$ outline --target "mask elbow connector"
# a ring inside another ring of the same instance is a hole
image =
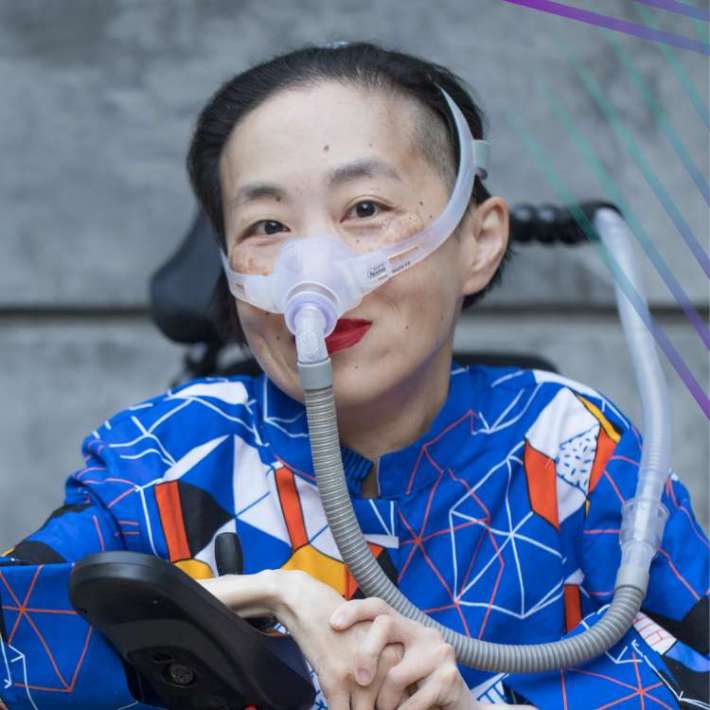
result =
[[[328,358],[327,348],[325,343],[326,331],[326,318],[321,309],[310,303],[306,303],[298,308],[294,314],[292,331],[295,337],[298,362],[305,364],[320,362]]]
[[[302,389],[306,392],[332,387],[332,368],[325,341],[328,324],[328,314],[323,312],[317,305],[309,302],[301,302],[294,309],[292,322],[296,343],[299,378]]]

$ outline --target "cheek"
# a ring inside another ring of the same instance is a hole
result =
[[[247,303],[237,300],[237,311],[242,329],[250,349],[255,357],[261,361],[268,353],[270,349],[278,348],[281,343],[285,343],[288,333],[283,323],[283,319],[280,315],[268,313],[254,307]]]
[[[456,317],[458,297],[453,278],[446,278],[445,266],[425,261],[396,277],[379,289],[383,305],[387,307],[388,315],[392,329],[410,341],[438,347],[448,335]]]
[[[383,248],[403,241],[419,232],[427,226],[440,211],[434,206],[434,201],[430,198],[425,198],[406,206],[406,211],[393,215],[378,229],[370,233],[364,230],[361,234],[355,233],[344,237],[351,247],[360,252],[377,248]]]
[[[272,240],[258,239],[246,239],[233,247],[230,256],[230,262],[233,269],[240,273],[254,275],[268,275],[273,269],[282,241],[274,237]]]
[[[419,212],[414,212],[401,215],[390,220],[382,232],[378,239],[379,243],[378,246],[382,247],[400,242],[417,233],[423,229],[427,222]]]

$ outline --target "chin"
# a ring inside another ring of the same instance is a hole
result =
[[[395,372],[389,372],[384,362],[379,358],[366,361],[338,361],[337,356],[333,360],[333,379],[336,402],[338,409],[357,408],[376,405],[378,400],[388,390],[401,384],[403,378],[404,368],[398,366]]]

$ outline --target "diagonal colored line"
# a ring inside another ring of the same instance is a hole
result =
[[[699,40],[707,42],[710,38],[710,23],[697,20],[691,20],[691,25],[695,34]]]
[[[674,50],[669,46],[659,42],[658,47],[663,54],[671,69],[676,78],[683,88],[690,99],[696,111],[708,129],[710,129],[710,113],[707,105],[694,86],[684,68],[677,58]],[[636,14],[649,26],[653,26],[654,22],[650,12],[644,7],[634,5],[633,8]]]
[[[672,125],[666,113],[652,93],[621,44],[614,38],[607,36],[606,40],[611,46],[625,68],[630,79],[636,87],[653,113],[667,139],[670,143],[708,205],[710,205],[710,186],[702,173],[692,160],[680,137]]]
[[[703,41],[707,42],[710,38],[710,26],[707,24],[701,24],[701,22],[693,20],[692,23],[692,27],[694,32],[700,41]]]
[[[550,0],[502,0],[509,3],[522,6],[600,27],[604,27],[618,32],[704,54],[710,56],[710,44],[700,41],[654,29],[616,18],[585,10],[579,9]]]
[[[646,160],[640,147],[626,127],[613,106],[605,97],[599,84],[585,68],[573,60],[574,66],[583,83],[611,126],[630,154],[649,185],[705,274],[710,278],[710,259],[698,241],[677,207]],[[681,287],[677,283],[674,295],[686,311],[686,307],[681,296],[690,308],[686,313],[707,345],[710,349],[710,335],[702,319],[691,306]],[[665,279],[670,288],[672,275],[668,270]],[[661,271],[654,258],[654,265]]]
[[[694,5],[674,0],[635,0],[636,2],[659,9],[679,14],[688,16],[693,32],[700,41],[707,42],[710,38],[708,21],[710,20],[710,12],[702,9]]]
[[[613,257],[597,237],[592,225],[576,204],[574,196],[570,194],[552,165],[547,159],[543,150],[520,119],[513,111],[509,115],[522,142],[526,147],[550,185],[557,194],[560,200],[567,203],[577,223],[597,249],[627,297],[667,358],[698,404],[708,420],[710,420],[710,401],[681,356],[671,342],[664,330],[657,325],[634,288]]]
[[[637,2],[653,7],[683,15],[693,18],[706,21],[710,21],[710,12],[692,5],[674,0],[634,0]]]
[[[710,348],[710,333],[704,322],[689,300],[685,292],[634,215],[614,180],[607,172],[596,155],[593,148],[577,129],[570,114],[554,96],[543,82],[543,89],[552,111],[564,125],[568,133],[607,194],[611,195],[611,200],[621,208],[632,231],[664,282],[707,347]]]

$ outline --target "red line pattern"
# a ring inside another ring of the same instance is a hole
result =
[[[95,528],[101,551],[105,551],[105,547],[104,540],[96,515],[92,515],[93,524]]]
[[[29,606],[32,594],[43,569],[45,569],[45,565],[39,565],[36,569],[23,601],[21,602],[3,574],[0,571],[0,580],[16,606],[3,605],[3,609],[17,612],[17,617],[7,640],[8,644],[11,644],[18,630],[21,621],[25,621],[32,630],[44,650],[57,679],[60,687],[33,685],[18,681],[13,684],[17,687],[48,692],[73,693],[80,672],[85,660],[93,630],[90,626],[86,626],[86,634],[81,652],[72,673],[71,680],[67,681],[60,669],[49,644],[33,619],[33,615],[46,614],[73,616],[78,616],[76,611],[64,609],[46,609]]]
[[[666,560],[669,567],[678,580],[687,588],[690,593],[697,601],[701,597],[687,580],[676,568],[669,554],[662,546],[658,551],[658,554],[662,555]]]
[[[456,609],[458,615],[465,633],[469,637],[471,634],[465,616],[462,611],[458,599],[453,594],[446,580],[438,568],[433,562],[427,553],[422,541],[422,535],[426,527],[431,511],[431,505],[437,489],[445,473],[441,470],[435,483],[431,488],[421,526],[418,534],[415,534],[411,526],[401,511],[399,513],[400,519],[410,534],[412,538],[413,545],[407,560],[399,575],[398,581],[402,581],[401,580],[406,571],[406,568],[412,560],[415,551],[419,551],[422,556],[437,578],[439,582],[451,601],[451,606]]]
[[[412,491],[423,455],[427,457],[429,461],[437,470],[441,470],[431,457],[429,453],[429,448],[440,441],[444,437],[453,429],[467,419],[469,420],[470,430],[473,431],[473,421],[476,415],[474,410],[469,409],[464,415],[450,424],[436,436],[424,444],[422,446],[416,461],[410,473],[406,490],[408,496]]]
[[[636,680],[636,684],[632,685],[612,676],[583,669],[572,668],[567,670],[567,673],[574,673],[580,675],[598,678],[631,691],[630,693],[603,705],[597,706],[597,710],[617,706],[637,697],[641,708],[645,708],[645,701],[649,701],[669,710],[673,710],[673,708],[649,692],[660,687],[665,690],[664,684],[659,681],[646,686],[643,686],[638,669],[638,666],[641,662],[633,651],[632,653],[633,665]]]

